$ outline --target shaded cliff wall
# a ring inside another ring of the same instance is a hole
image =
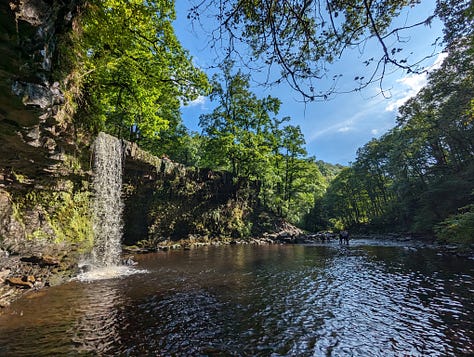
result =
[[[63,155],[76,150],[75,132],[71,120],[61,112],[64,102],[63,87],[65,78],[58,78],[58,41],[70,27],[78,1],[56,1],[22,0],[20,1],[2,1],[0,5],[0,30],[1,36],[0,49],[2,54],[0,60],[0,139],[3,145],[0,146],[0,167],[19,173],[30,178],[40,179],[56,170],[64,159]]]
[[[48,251],[60,251],[66,245],[82,243],[90,246],[90,225],[88,221],[88,173],[89,151],[83,150],[87,145],[87,138],[81,141],[70,115],[66,110],[64,92],[67,87],[67,79],[59,69],[59,56],[58,43],[71,29],[80,0],[59,1],[53,0],[13,0],[0,2],[0,95],[0,250],[21,254],[32,253],[42,254]]]
[[[230,173],[188,167],[172,162],[165,158],[157,158],[141,150],[134,144],[128,144],[126,151],[124,182],[125,208],[124,217],[124,243],[129,244],[146,239],[161,241],[166,239],[179,240],[190,236],[209,237],[241,237],[250,236],[255,230],[252,217],[257,207],[258,188],[256,184],[251,184],[247,181],[235,180]]]

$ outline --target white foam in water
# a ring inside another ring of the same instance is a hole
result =
[[[94,268],[77,276],[74,280],[78,280],[84,282],[89,282],[93,281],[119,278],[137,274],[147,273],[147,270],[137,269],[138,268],[122,265],[117,265],[115,266],[111,266],[99,268]]]

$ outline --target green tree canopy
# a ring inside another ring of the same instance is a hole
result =
[[[200,120],[200,125],[208,139],[206,144],[207,150],[207,166],[229,170],[236,176],[243,176],[252,179],[260,178],[265,169],[270,149],[270,126],[272,122],[271,114],[275,115],[279,112],[280,102],[277,98],[269,96],[262,99],[257,98],[255,94],[250,91],[249,77],[240,72],[232,73],[232,63],[226,63],[223,67],[222,75],[215,75],[212,82],[213,91],[210,98],[218,104],[212,113],[201,115]]]
[[[192,59],[176,38],[172,24],[175,17],[174,1],[108,0],[88,1],[82,20],[81,46],[77,61],[82,69],[83,83],[83,98],[87,104],[83,117],[91,116],[93,125],[101,130],[106,129],[122,136],[132,123],[137,124],[142,134],[148,138],[159,137],[160,132],[168,128],[170,122],[179,122],[179,106],[206,93],[209,87],[205,74],[193,65]]]
[[[472,231],[472,216],[474,180],[474,118],[472,108],[474,97],[474,45],[472,32],[461,31],[461,36],[453,38],[447,50],[447,56],[440,68],[429,74],[427,86],[400,108],[396,127],[378,139],[374,139],[359,149],[356,161],[349,169],[340,173],[330,185],[324,198],[320,203],[324,208],[318,211],[320,222],[323,218],[359,228],[367,226],[372,229],[384,230],[407,230],[432,234],[436,229],[443,239],[457,240],[466,243],[473,242],[467,238]]]
[[[290,118],[277,118],[280,106],[280,99],[269,96],[260,99],[250,91],[249,76],[243,74],[239,71],[233,72],[232,62],[226,62],[222,68],[222,74],[214,76],[212,83],[213,87],[211,98],[217,104],[213,111],[200,117],[200,125],[203,130],[202,142],[203,152],[201,156],[200,166],[231,171],[235,177],[242,177],[248,180],[258,181],[260,189],[259,196],[262,205],[279,215],[287,218],[294,223],[302,223],[303,216],[308,213],[314,203],[315,197],[322,195],[323,179],[314,160],[306,158],[305,141],[300,127],[288,124]]]

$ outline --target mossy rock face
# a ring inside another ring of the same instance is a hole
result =
[[[92,238],[89,207],[88,173],[90,169],[88,136],[74,128],[72,117],[66,115],[64,110],[67,73],[61,71],[58,50],[61,46],[60,42],[66,32],[70,31],[80,0],[53,1],[39,0],[25,0],[13,2],[0,2],[0,13],[0,113],[0,249],[19,254],[30,254],[50,253],[75,244],[80,251],[90,249]]]
[[[39,190],[32,190],[25,193],[16,191],[14,196],[5,190],[0,189],[0,235],[2,239],[0,243],[0,248],[16,254],[47,254],[51,251],[74,245],[77,251],[87,251],[91,249],[93,240],[92,227],[90,216],[89,198],[90,194],[87,190],[73,191],[72,186],[69,191]]]
[[[168,238],[174,241],[184,239],[190,235],[202,236],[242,238],[249,237],[252,233],[253,222],[249,219],[257,203],[257,187],[248,182],[235,181],[229,173],[186,167],[168,160],[154,158],[146,155],[138,148],[128,144],[124,178],[125,184],[124,243],[130,245],[148,239],[158,240],[164,238]]]

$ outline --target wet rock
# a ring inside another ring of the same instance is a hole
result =
[[[10,306],[10,301],[9,301],[6,299],[0,299],[0,308],[5,308],[9,306]]]
[[[0,272],[0,283],[4,283],[6,279],[11,272],[11,270],[9,269],[5,269],[1,271]]]
[[[52,98],[51,93],[49,89],[43,85],[31,83],[17,81],[13,83],[11,90],[14,94],[22,98],[22,101],[25,106],[31,106],[38,107],[42,109],[49,107],[52,103]]]
[[[79,273],[86,273],[92,270],[92,266],[88,264],[83,264],[85,265],[80,265],[79,268]]]
[[[51,138],[45,137],[42,142],[42,147],[44,147],[48,152],[53,153],[55,152],[57,145],[55,141]],[[62,157],[62,155],[59,155],[59,161]]]
[[[12,199],[10,195],[7,191],[0,189],[0,235],[2,238],[4,247],[11,247],[14,249],[20,239],[25,236],[25,232],[24,227],[16,218],[14,212],[12,204]]]
[[[39,125],[34,125],[26,134],[26,138],[28,145],[36,147],[40,147],[41,146],[40,139],[40,130]]]
[[[283,239],[290,237],[290,233],[286,231],[283,231],[277,234],[278,238]]]
[[[135,261],[134,262],[133,256],[128,256],[130,257],[127,257],[122,260],[122,264],[128,266],[134,266],[139,264]]]
[[[124,246],[122,249],[123,252],[126,253],[142,254],[151,252],[151,250],[147,248],[140,247],[134,246]],[[158,247],[153,250],[154,251],[155,251],[161,247]]]
[[[0,115],[0,283],[9,283],[0,285],[0,305],[4,305],[15,297],[25,293],[25,289],[18,289],[14,287],[41,288],[50,277],[52,269],[65,261],[63,254],[57,259],[55,250],[62,248],[63,243],[57,243],[48,215],[50,207],[23,205],[22,197],[33,188],[50,189],[59,177],[67,177],[72,169],[64,165],[53,169],[52,153],[76,153],[77,134],[70,119],[60,108],[65,99],[61,89],[66,80],[51,73],[56,66],[58,45],[56,40],[67,33],[81,1],[16,0],[1,2],[0,21],[2,29],[0,49],[2,56],[0,63],[0,101],[2,105]],[[59,79],[53,84],[52,77]]]
[[[33,288],[36,290],[42,289],[42,288],[46,286],[46,283],[41,280],[43,279],[37,279],[33,284]]]
[[[53,257],[49,255],[45,255],[43,256],[37,256],[23,257],[20,259],[21,261],[36,264],[43,267],[45,266],[54,267],[59,267],[60,265],[60,260],[57,258]]]
[[[301,244],[308,243],[314,242],[310,239],[309,239],[305,236],[299,236],[295,238],[294,239],[295,243]]]
[[[6,279],[6,282],[11,285],[14,286],[22,288],[33,288],[33,283],[23,278],[15,277],[11,277]]]
[[[51,266],[59,266],[60,264],[60,260],[57,258],[48,255],[44,255],[41,260],[40,265]]]
[[[0,286],[0,308],[3,308],[9,306],[11,302],[12,301],[18,296],[19,296],[22,289],[19,289],[13,288],[7,285],[2,285],[4,286]]]
[[[295,243],[295,238],[291,236],[279,236],[276,241],[281,242],[279,243],[290,244]]]

